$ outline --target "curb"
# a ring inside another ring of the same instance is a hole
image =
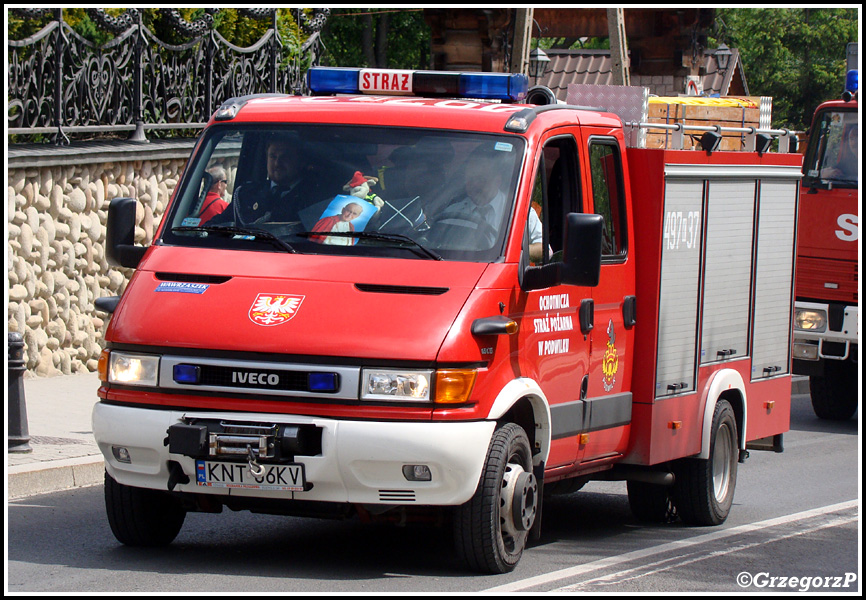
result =
[[[37,465],[20,465],[7,467],[7,487],[9,499],[18,499],[38,494],[61,491],[74,488],[91,486],[102,484],[104,480],[104,464],[102,455],[96,455],[77,458],[53,461]]]

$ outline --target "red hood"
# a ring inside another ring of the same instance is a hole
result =
[[[110,343],[278,354],[434,361],[446,334],[484,270],[486,264],[413,260],[301,255],[197,249],[158,246],[151,249],[130,282],[117,310],[113,314],[106,338]],[[190,279],[178,275],[194,275],[196,283],[182,283]]]

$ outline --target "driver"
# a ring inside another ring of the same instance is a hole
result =
[[[858,127],[855,125],[847,128],[844,133],[844,137],[838,155],[838,160],[834,165],[824,168],[821,174],[822,178],[829,179],[856,181],[857,177],[859,164],[858,155],[858,140],[859,136]]]
[[[266,151],[267,180],[263,182],[246,182],[236,190],[233,204],[237,204],[236,208],[240,222],[248,224],[259,221],[282,222],[300,222],[299,211],[306,207],[311,197],[312,185],[305,179],[298,149],[299,142],[296,137],[285,134],[278,134],[268,139]],[[222,216],[233,212],[227,210]]]
[[[501,225],[505,219],[508,206],[507,198],[502,188],[502,172],[498,154],[485,146],[481,146],[468,158],[465,174],[464,193],[442,211],[437,221],[442,226],[448,226],[449,221],[468,221],[475,224],[485,248],[491,248],[496,241]],[[527,226],[529,230],[531,256],[541,256],[542,230],[540,221],[534,210],[530,210]]]

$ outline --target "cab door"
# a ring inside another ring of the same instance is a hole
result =
[[[580,330],[580,310],[583,302],[591,294],[591,289],[567,285],[552,285],[530,291],[521,291],[518,299],[520,326],[518,336],[521,375],[536,379],[550,404],[552,442],[546,468],[569,467],[577,460],[579,437],[585,426],[585,409],[581,389],[589,369],[589,339]],[[518,215],[515,219],[526,219],[521,268],[532,262],[535,266],[543,266],[560,260],[563,248],[565,215],[571,212],[583,212],[577,136],[567,130],[559,130],[545,141],[536,159],[531,208],[539,216],[537,221],[530,214]],[[541,243],[531,236],[541,224]]]
[[[620,130],[584,127],[582,131],[585,183],[591,202],[590,211],[603,216],[605,225],[602,246],[602,262],[599,285],[591,290],[592,298],[593,326],[590,332],[590,363],[586,402],[587,422],[578,459],[583,462],[616,456],[624,452],[628,442],[632,400],[631,375],[636,303],[634,259],[630,256],[631,220],[626,199],[627,174],[623,163],[624,143]]]

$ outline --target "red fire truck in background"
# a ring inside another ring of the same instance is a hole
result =
[[[719,152],[715,128],[703,128],[702,151],[627,148],[625,123],[612,111],[528,102],[525,76],[313,68],[309,74],[312,97],[264,96],[231,99],[218,110],[201,136],[150,248],[135,246],[135,199],[113,199],[109,210],[108,243],[112,263],[136,269],[122,297],[100,302],[112,315],[101,362],[99,400],[93,411],[93,430],[106,463],[105,500],[111,531],[125,545],[161,545],[174,540],[188,511],[248,510],[276,514],[403,520],[435,511],[453,528],[456,552],[475,571],[500,573],[512,570],[540,526],[544,495],[577,490],[591,479],[624,480],[635,516],[662,523],[675,511],[688,524],[715,525],[725,521],[733,502],[737,470],[751,448],[780,451],[790,416],[794,256],[801,155],[765,151]],[[201,216],[215,165],[227,172],[230,208],[207,222]]]
[[[849,70],[843,99],[823,103],[816,109],[810,131],[809,143],[804,160],[798,237],[794,347],[794,374],[809,375],[811,399],[815,414],[822,419],[845,420],[855,415],[859,402],[858,378],[859,316],[858,283],[859,213],[859,155],[858,72],[856,68],[857,44],[849,44]],[[850,64],[853,55],[853,70]]]

